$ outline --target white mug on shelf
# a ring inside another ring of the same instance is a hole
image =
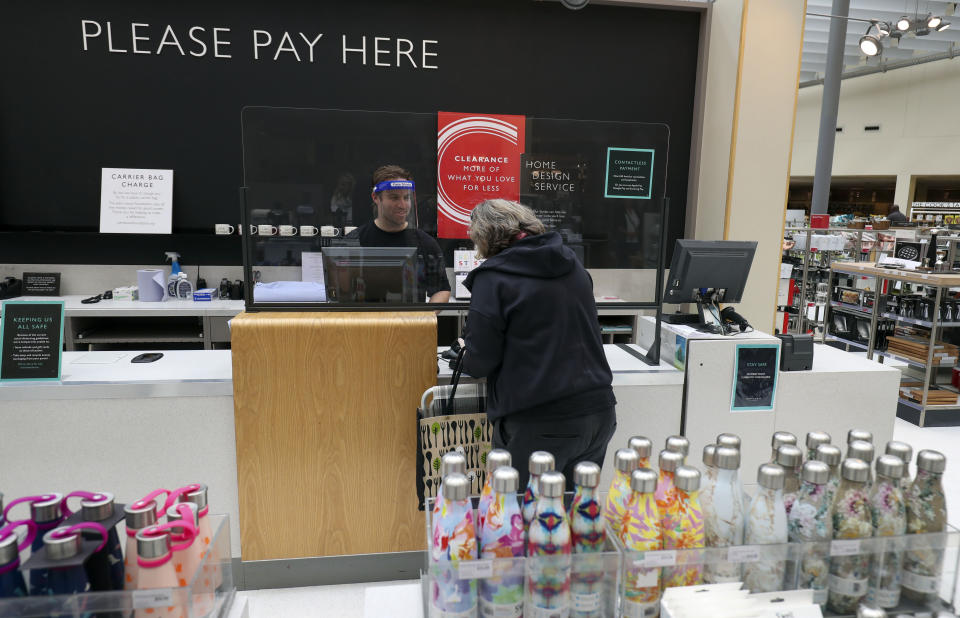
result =
[[[280,236],[293,236],[297,235],[297,227],[292,225],[279,225],[279,232]]]
[[[341,230],[333,226],[321,226],[320,230],[321,236],[326,237],[340,237]]]
[[[278,231],[277,227],[269,224],[262,224],[257,226],[257,232],[259,236],[271,236],[276,235]]]
[[[357,229],[356,226],[348,226],[344,228],[344,236],[345,236]]]
[[[300,236],[305,237],[310,237],[318,235],[320,231],[317,227],[310,225],[300,225],[299,232]]]
[[[236,229],[233,225],[227,224],[215,224],[215,234],[220,235],[233,235]]]

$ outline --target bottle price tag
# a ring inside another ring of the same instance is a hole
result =
[[[731,546],[728,550],[727,560],[730,562],[757,562],[760,558],[760,548],[756,546]]]
[[[860,540],[856,539],[851,540],[835,540],[831,541],[830,550],[830,556],[848,556],[855,555],[860,553]]]
[[[133,590],[132,604],[135,609],[170,606],[173,602],[173,589],[145,589],[143,590]]]
[[[459,579],[469,579],[488,578],[493,575],[493,560],[468,560],[460,563],[459,568]]]
[[[645,553],[642,559],[634,562],[634,566],[653,568],[674,566],[676,563],[676,550],[663,550],[659,551],[650,551]]]

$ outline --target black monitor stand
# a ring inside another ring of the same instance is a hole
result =
[[[699,320],[697,326],[699,331],[714,334],[729,335],[731,331],[729,326],[725,323],[721,315],[721,309],[719,304],[720,296],[712,290],[709,290],[697,300],[698,314]]]

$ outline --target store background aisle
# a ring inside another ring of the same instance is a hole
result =
[[[422,614],[419,582],[399,581],[375,583],[283,589],[245,591],[237,593],[237,602],[241,604],[245,599],[249,604],[249,618],[268,618],[281,616],[285,618],[421,618]],[[948,462],[944,478],[944,486],[947,497],[949,522],[955,527],[960,527],[960,427],[932,428],[920,428],[898,418],[895,424],[894,439],[912,444],[915,458],[917,451],[924,449],[938,450],[946,455]],[[846,436],[833,436],[833,443],[840,445]],[[910,466],[910,475],[915,475],[915,465]]]

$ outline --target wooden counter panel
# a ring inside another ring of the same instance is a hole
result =
[[[414,479],[416,456],[415,411],[423,391],[436,383],[436,318],[433,313],[409,312],[381,313],[243,313],[232,321],[233,373],[242,559],[256,560],[416,550],[424,547],[424,519],[417,507]]]

